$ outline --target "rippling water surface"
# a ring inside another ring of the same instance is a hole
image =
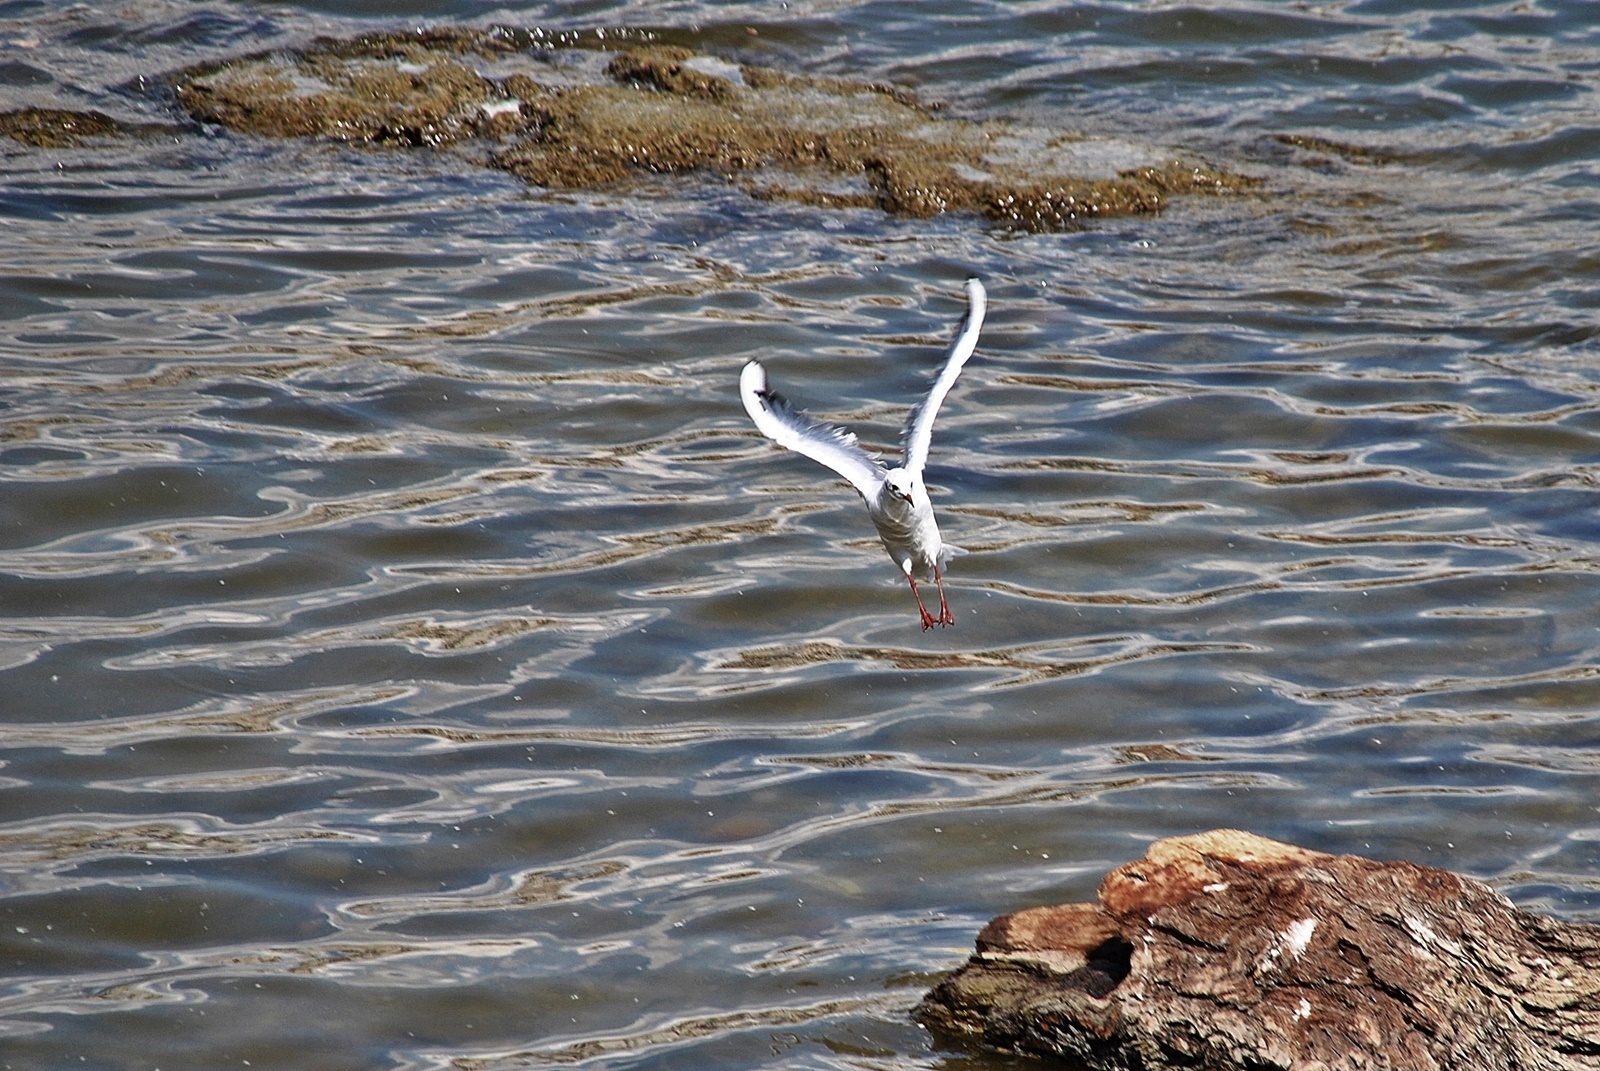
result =
[[[1527,907],[1580,919],[1600,913],[1599,243],[1600,19],[1586,3],[938,3],[507,5],[492,19],[526,25],[695,27],[707,51],[808,71],[903,82],[962,116],[1001,117],[1183,147],[1262,180],[1258,188],[1067,234],[1012,235],[961,217],[917,221],[758,202],[711,178],[631,192],[548,195],[449,155],[261,141],[199,128],[60,149],[0,145],[0,965],[0,1064],[11,1068],[1000,1067],[1003,1057],[943,1049],[904,1013],[994,913],[1091,896],[1100,876],[1157,837],[1231,824],[1321,849],[1431,862],[1485,879]],[[0,3],[0,105],[94,108],[131,122],[176,121],[153,75],[208,58],[409,21],[487,21],[478,4]],[[989,282],[992,317],[939,422],[929,477],[947,536],[968,549],[949,579],[957,627],[925,634],[856,497],[828,472],[759,438],[737,402],[737,369],[759,355],[788,394],[889,451],[959,312],[967,273]]]

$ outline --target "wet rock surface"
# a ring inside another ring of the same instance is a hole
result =
[[[1600,926],[1565,923],[1523,912],[1482,883],[1435,868],[1314,852],[1233,829],[1156,841],[1141,860],[1116,869],[1101,883],[1097,903],[1039,907],[999,917],[982,930],[970,962],[933,989],[915,1011],[918,1019],[935,1030],[1030,1054],[1073,1058],[1094,1068],[1541,1069],[1600,1068]]]
[[[56,148],[84,143],[90,139],[169,131],[168,127],[136,126],[123,123],[101,112],[51,108],[25,108],[0,113],[0,134],[27,145],[43,148]]]
[[[1159,212],[1171,196],[1244,190],[1253,182],[1171,149],[1000,122],[948,118],[901,87],[814,77],[725,61],[660,41],[518,30],[439,29],[315,41],[302,49],[253,55],[187,69],[171,77],[177,102],[192,118],[243,133],[271,137],[321,137],[372,145],[459,147],[473,152],[473,158],[546,189],[583,189],[695,173],[737,182],[753,196],[838,208],[870,207],[913,219],[955,211],[1024,230],[1066,230],[1097,217]]]

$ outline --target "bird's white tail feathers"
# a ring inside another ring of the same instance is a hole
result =
[[[952,558],[967,555],[969,551],[949,543],[942,543],[938,558],[938,565],[942,572]]]

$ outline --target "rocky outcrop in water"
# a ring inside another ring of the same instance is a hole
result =
[[[473,157],[547,189],[581,189],[693,174],[735,181],[752,195],[834,208],[871,207],[909,218],[956,211],[1026,230],[1064,230],[1098,217],[1158,212],[1174,194],[1239,190],[1251,182],[1172,149],[1003,123],[948,118],[904,89],[737,64],[638,35],[445,28],[319,40],[304,48],[248,56],[186,69],[171,78],[178,102],[194,119],[257,136],[332,138],[360,144],[484,148]]]
[[[171,124],[125,123],[98,111],[32,107],[0,112],[0,135],[37,148],[59,148],[90,143],[99,138],[135,136],[146,137],[176,135],[177,127]]]
[[[1482,883],[1430,867],[1324,854],[1230,829],[1154,842],[1143,859],[1114,870],[1100,885],[1097,903],[1035,908],[996,918],[978,935],[976,955],[928,994],[914,1014],[931,1028],[1023,1053],[1068,1057],[1098,1069],[1404,1069],[1408,1071],[1568,1071],[1600,1068],[1600,926],[1565,923],[1523,912]]]

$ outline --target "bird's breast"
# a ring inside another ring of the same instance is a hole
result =
[[[906,503],[900,509],[888,508],[872,510],[872,517],[882,541],[891,558],[903,568],[908,561],[917,578],[930,577],[942,544],[938,528],[931,509],[918,510]]]

